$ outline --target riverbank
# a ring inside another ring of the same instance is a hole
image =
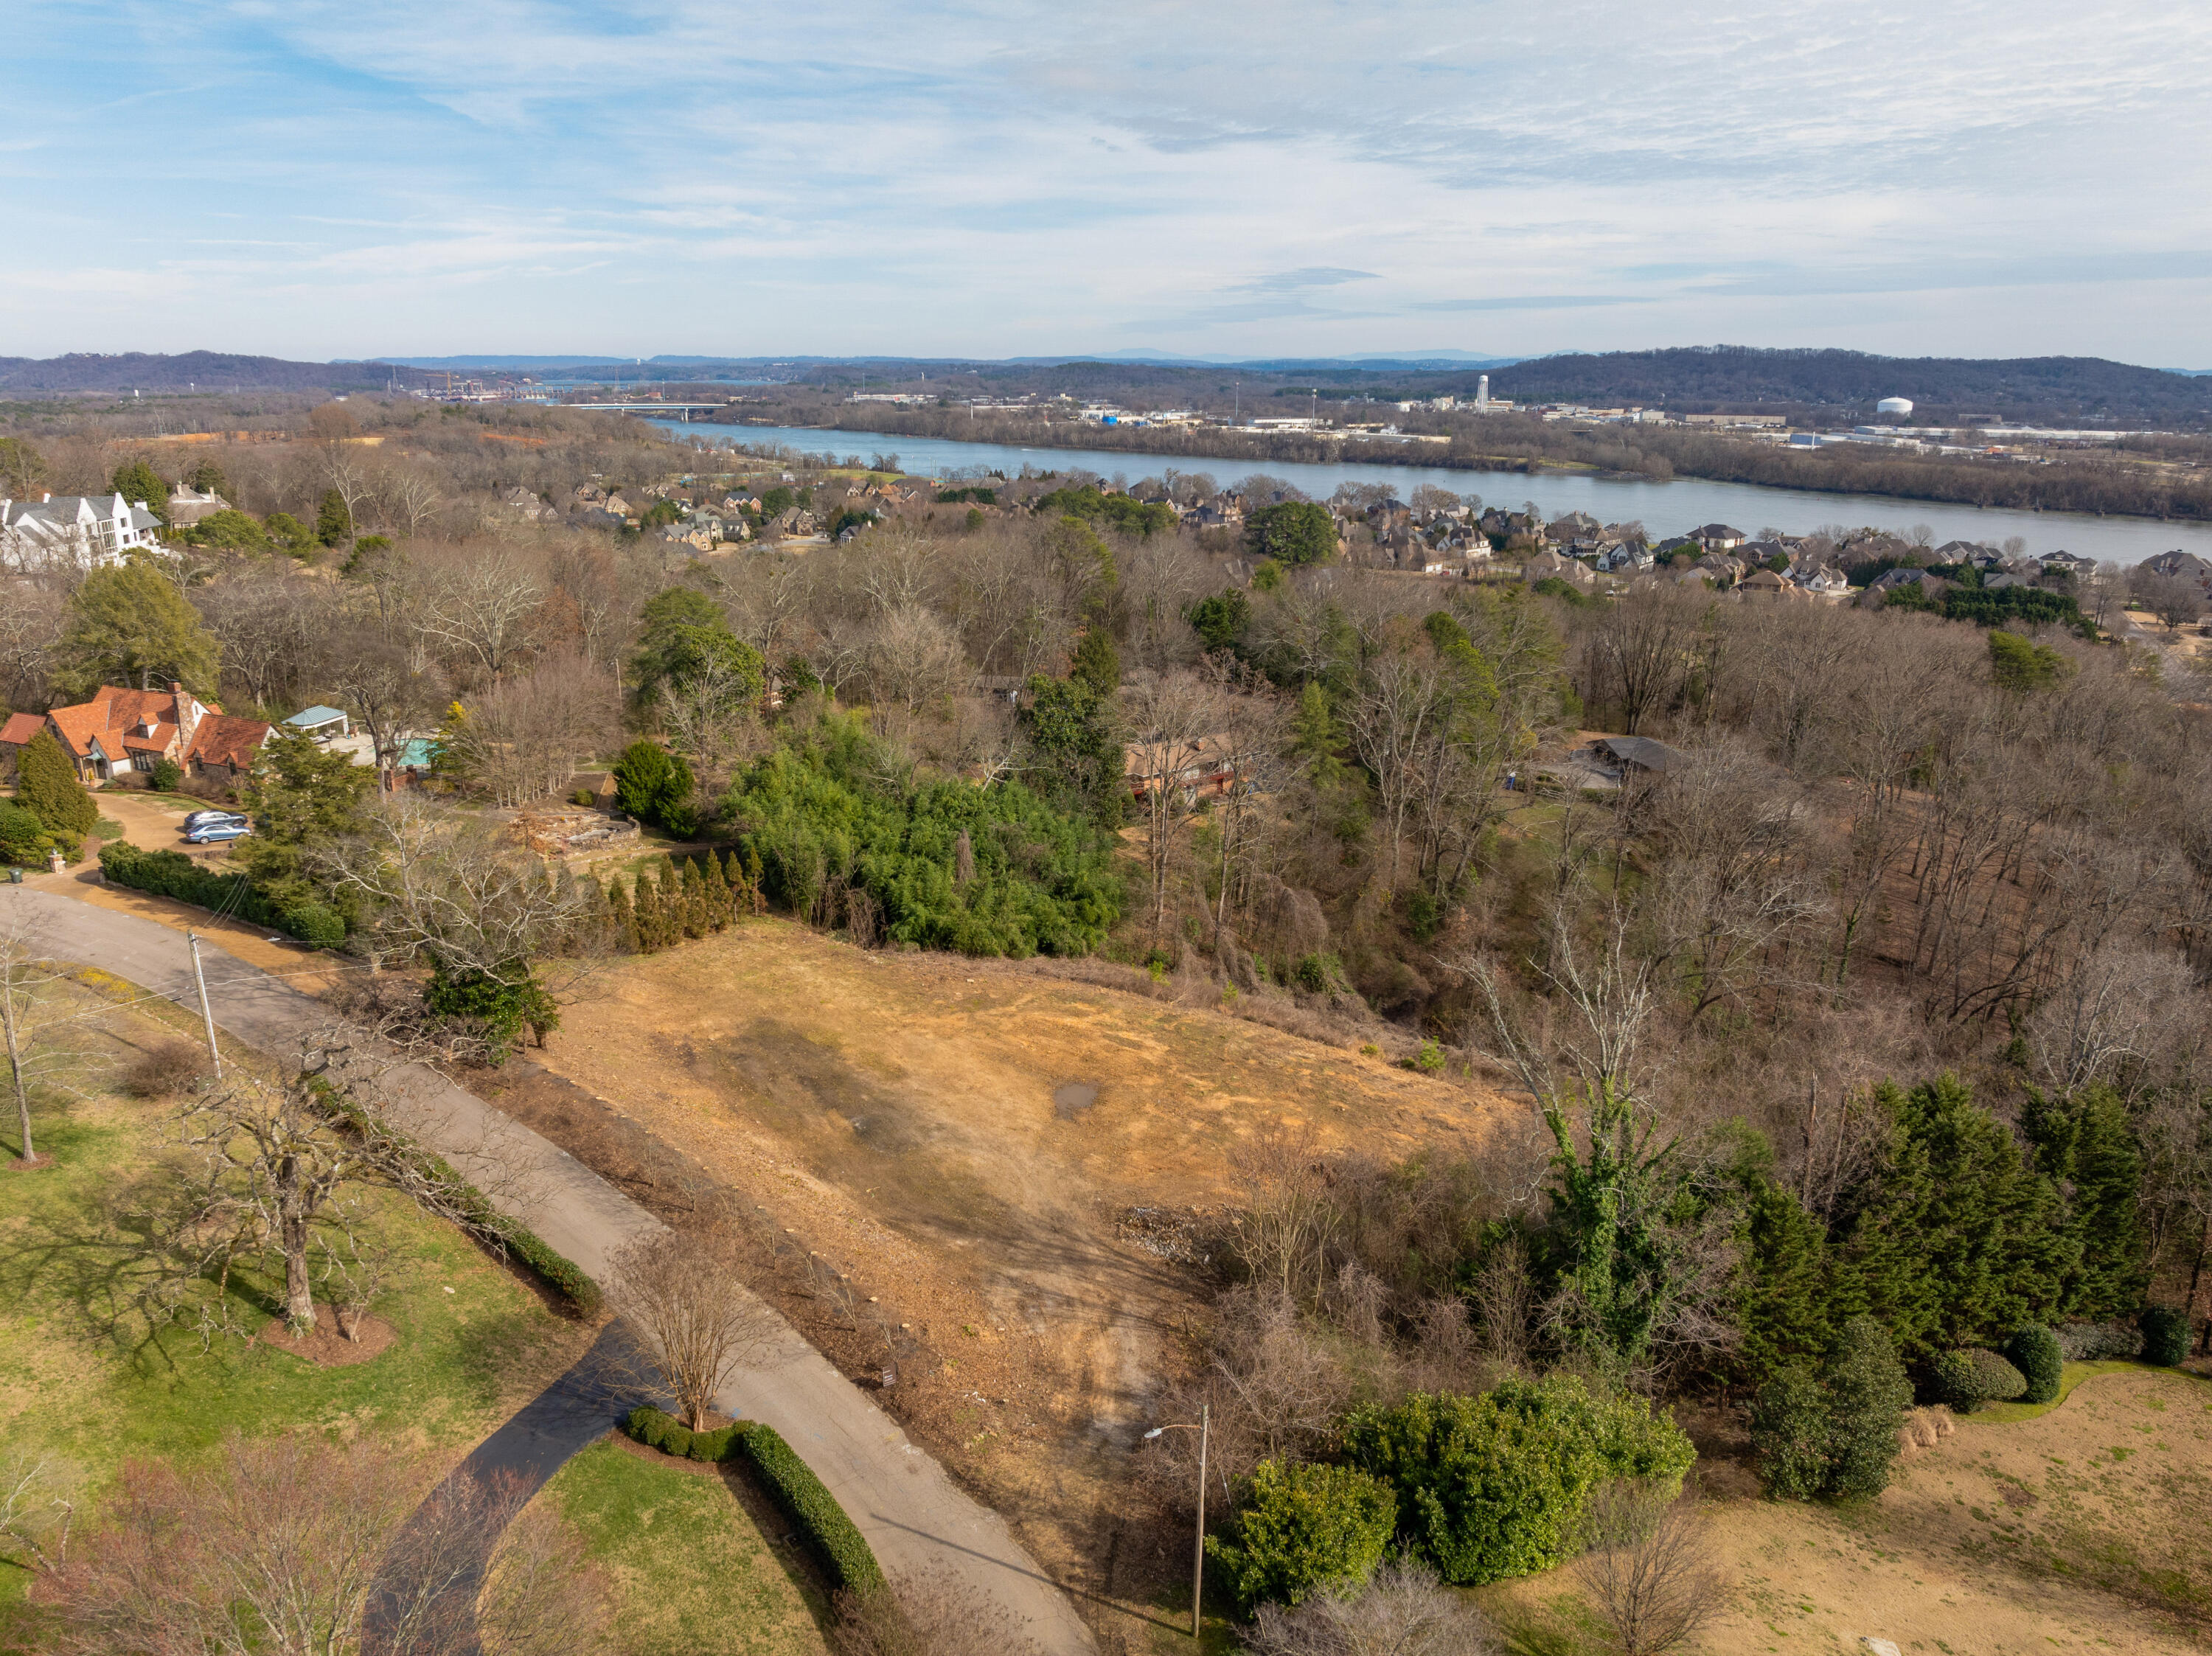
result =
[[[1449,470],[1537,476],[1555,470],[1662,482],[1677,476],[1808,493],[1863,495],[1905,502],[2212,525],[2212,476],[2197,448],[2037,449],[2014,454],[1939,452],[1863,443],[1828,443],[1814,449],[1784,446],[1735,434],[1673,426],[1550,422],[1523,415],[1416,410],[1404,434],[1356,436],[1347,433],[1258,432],[1220,426],[1129,427],[1051,421],[1040,411],[997,412],[950,407],[870,409],[865,416],[840,403],[793,408],[796,422],[952,441],[985,440],[1048,447],[1077,447],[1255,464],[1350,461],[1370,466],[1437,466]]]
[[[1082,470],[1133,481],[1170,469],[1209,474],[1224,484],[1259,470],[1322,500],[1346,482],[1382,482],[1403,496],[1425,483],[1516,510],[1531,503],[1548,519],[1579,509],[1608,523],[1639,521],[1655,536],[1724,522],[1753,534],[1765,529],[1801,535],[1833,524],[1908,532],[1924,525],[1937,543],[1956,538],[1999,545],[2016,535],[2038,555],[2061,550],[2129,565],[2176,548],[2212,558],[2212,525],[1905,500],[1877,494],[1790,488],[1677,476],[1669,479],[1583,469],[1504,470],[1467,457],[1395,451],[1390,456],[1323,453],[1312,439],[1261,440],[1274,446],[1269,454],[1210,454],[1197,450],[1198,437],[1167,428],[1048,427],[1053,443],[957,440],[883,428],[894,422],[885,414],[867,428],[726,425],[668,420],[647,422],[672,439],[869,459],[880,457],[910,472],[939,477]],[[1299,443],[1311,445],[1313,458],[1296,458]]]

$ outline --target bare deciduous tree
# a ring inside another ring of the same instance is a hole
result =
[[[1157,940],[1164,932],[1170,874],[1183,827],[1195,806],[1218,758],[1217,749],[1222,712],[1219,695],[1210,681],[1186,669],[1160,673],[1139,672],[1121,690],[1121,707],[1129,733],[1128,749],[1136,781],[1142,786],[1146,859],[1150,880],[1152,934]]]
[[[1592,1493],[1586,1509],[1588,1551],[1574,1566],[1575,1574],[1612,1631],[1613,1645],[1626,1656],[1662,1656],[1690,1644],[1722,1605],[1724,1587],[1691,1499],[1634,1480],[1622,1479],[1606,1483]]]
[[[534,623],[546,592],[538,574],[519,552],[503,546],[489,549],[469,549],[434,570],[422,591],[415,625],[420,634],[444,647],[495,681],[538,644]]]
[[[613,679],[565,648],[542,657],[530,671],[496,680],[463,703],[465,715],[451,731],[450,749],[465,779],[501,807],[516,807],[552,797],[565,790],[579,765],[605,747],[620,725],[619,700]]]
[[[243,1656],[269,1651],[353,1656],[372,1647],[382,1656],[546,1656],[599,1649],[606,1621],[604,1589],[577,1539],[550,1510],[525,1507],[527,1492],[514,1482],[447,1483],[422,1500],[432,1473],[421,1457],[367,1434],[342,1447],[313,1434],[250,1440],[231,1435],[215,1465],[187,1473],[146,1460],[125,1463],[118,1498],[106,1524],[70,1562],[40,1577],[32,1599],[46,1618],[43,1647],[60,1656],[108,1656],[115,1651],[191,1652],[197,1656]]]
[[[1486,1619],[1459,1594],[1443,1586],[1431,1569],[1409,1559],[1382,1565],[1370,1580],[1356,1589],[1322,1595],[1294,1608],[1270,1603],[1259,1605],[1252,1629],[1244,1635],[1245,1646],[1258,1656],[1487,1656],[1498,1647]]]
[[[712,1228],[684,1232],[661,1230],[632,1241],[616,1257],[611,1293],[647,1338],[649,1356],[688,1427],[701,1430],[717,1396],[739,1369],[759,1358],[785,1331],[781,1319],[741,1281],[741,1254],[722,1231]]]

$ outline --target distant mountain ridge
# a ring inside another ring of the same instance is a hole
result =
[[[245,390],[345,391],[381,388],[386,377],[380,363],[302,363],[264,355],[196,351],[176,355],[76,353],[49,359],[0,356],[0,391],[58,392],[206,391]]]
[[[1894,396],[1913,400],[1916,418],[1998,416],[2016,419],[2168,420],[2199,422],[2212,414],[2212,390],[2198,376],[2087,357],[2053,356],[2006,359],[1896,358],[1838,349],[1775,349],[1716,346],[1599,355],[1565,354],[1525,361],[1491,373],[1492,394],[1522,402],[1633,403],[1673,409],[1788,408],[1872,412],[1876,400]]]

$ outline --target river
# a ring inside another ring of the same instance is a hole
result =
[[[1253,462],[1053,447],[1032,447],[805,428],[730,426],[654,419],[647,422],[676,437],[727,445],[782,446],[811,453],[896,456],[906,472],[936,477],[956,472],[1085,470],[1134,481],[1170,465],[1186,472],[1207,471],[1224,484],[1258,470],[1284,479],[1320,500],[1345,482],[1382,482],[1403,498],[1425,482],[1513,510],[1533,500],[1548,520],[1571,510],[1583,510],[1605,523],[1639,520],[1657,538],[1709,523],[1725,523],[1753,535],[1765,527],[1802,535],[1825,525],[1870,525],[1904,532],[1917,524],[1930,526],[1936,544],[1959,538],[1996,545],[2019,535],[2034,555],[2062,551],[2129,565],[2175,548],[2212,558],[2212,526],[2138,519],[2097,517],[1799,490],[1690,478],[1658,482],[1563,472],[1517,473],[1353,463]]]

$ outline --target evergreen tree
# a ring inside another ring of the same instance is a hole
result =
[[[610,939],[613,947],[625,953],[640,953],[637,918],[624,882],[617,876],[609,881],[606,886]]]
[[[319,506],[316,520],[316,537],[324,546],[335,548],[353,537],[354,525],[351,513],[344,496],[338,489],[332,488],[325,492]]]
[[[1912,1389],[1888,1333],[1875,1319],[1862,1316],[1847,1319],[1839,1330],[1825,1371],[1830,1416],[1827,1473],[1822,1492],[1835,1497],[1877,1495],[1886,1486],[1898,1448],[1898,1432],[1904,1410],[1912,1402]]]
[[[143,506],[165,525],[167,520],[168,487],[143,458],[119,466],[111,478],[110,493],[122,495],[128,503]]]
[[[712,927],[706,884],[696,862],[688,858],[683,862],[681,877],[684,937],[694,940],[703,938]]]
[[[22,749],[17,761],[17,804],[33,812],[46,829],[81,836],[90,832],[99,821],[99,809],[78,778],[72,760],[50,729],[40,729]]]
[[[637,952],[649,954],[662,949],[659,885],[649,870],[637,876],[634,907]]]
[[[1737,1358],[1746,1374],[1756,1380],[1787,1364],[1814,1362],[1824,1353],[1833,1336],[1832,1312],[1829,1302],[1826,1234],[1818,1218],[1807,1211],[1793,1193],[1763,1176],[1751,1193],[1738,1234],[1745,1265],[1737,1297],[1737,1320],[1741,1338]]]
[[[2063,1174],[2069,1187],[2069,1228],[2074,1259],[2063,1294],[2066,1313],[2087,1320],[2124,1315],[2141,1307],[2148,1283],[2146,1234],[2139,1206],[2142,1162],[2124,1105],[2109,1087],[2087,1089],[2072,1107],[2068,1160]]]
[[[733,901],[721,861],[709,850],[705,858],[704,881],[708,901],[708,923],[710,930],[718,933],[726,928],[733,919]]]
[[[1100,701],[1111,696],[1120,686],[1121,676],[1118,651],[1109,630],[1102,624],[1087,627],[1073,655],[1068,673],[1068,679],[1086,685]]]
[[[2011,1131],[1974,1103],[1966,1084],[1948,1072],[1905,1095],[1887,1083],[1875,1096],[1889,1129],[1876,1168],[1848,1197],[1836,1226],[1835,1311],[1840,1315],[1865,1312],[1884,1324],[1908,1357],[1970,1343],[2048,1316],[2058,1301],[2075,1253],[2052,1180],[2026,1163]]]
[[[64,678],[77,692],[88,695],[107,682],[137,687],[145,679],[164,688],[173,678],[203,696],[214,694],[220,647],[175,585],[149,565],[100,568],[88,574],[70,599],[68,622],[59,645]]]
[[[672,948],[683,939],[686,908],[680,880],[672,861],[664,860],[659,867],[657,879],[659,948]]]

